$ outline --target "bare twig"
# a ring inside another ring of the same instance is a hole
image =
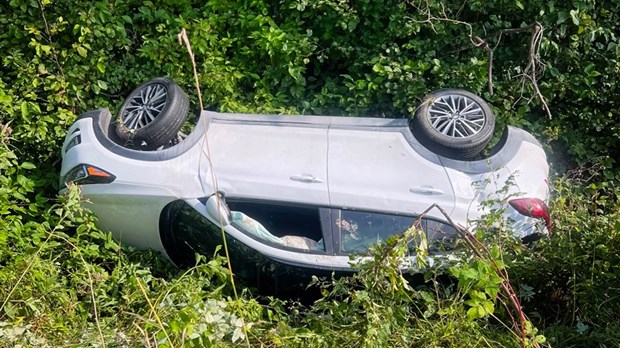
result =
[[[147,332],[143,329],[135,322],[133,324],[136,328],[144,337],[144,343],[145,343],[147,348],[151,348],[150,339]]]
[[[548,118],[551,119],[552,115],[546,101],[539,88],[537,82],[536,69],[537,61],[536,57],[542,40],[543,32],[543,27],[537,22],[535,22],[533,28],[533,33],[530,41],[529,50],[529,63],[528,67],[530,68],[531,74],[530,73],[532,86],[542,105],[544,111],[546,111]]]
[[[64,72],[62,67],[58,59],[58,56],[54,46],[54,44],[52,40],[52,37],[49,25],[47,21],[41,0],[38,0],[38,4],[40,9],[42,18],[45,26],[47,37],[48,43],[50,44],[52,53],[52,57],[58,68],[61,76],[64,80]]]
[[[187,36],[185,28],[182,28],[180,33],[178,35],[178,40],[180,45],[185,44],[192,64],[193,69],[193,73],[195,81],[195,86],[197,90],[200,109],[201,112],[203,109],[202,95],[200,89],[199,80],[195,61],[195,57],[192,50],[191,45]]]
[[[205,129],[204,130],[203,145],[204,143],[203,151],[209,164],[211,179],[217,201],[218,215],[219,222],[223,245],[227,262],[230,280],[234,295],[235,300],[238,301],[239,299],[234,278],[234,274],[232,269],[232,265],[222,218],[224,212],[220,210],[222,205],[220,199],[218,184],[215,172],[215,169],[211,160],[212,156],[211,155],[207,133],[207,125],[205,121],[204,125]],[[182,28],[178,36],[179,45],[185,45],[191,60],[195,82],[195,86],[197,90],[200,108],[201,113],[203,109],[203,105],[195,59],[185,28]],[[245,335],[245,340],[248,347],[250,347],[248,328],[244,323],[243,328]]]
[[[494,51],[489,49],[488,53],[489,57],[488,61],[487,74],[487,81],[488,91],[490,95],[493,95],[494,93],[492,78],[493,65]]]
[[[445,6],[440,2],[441,12],[439,17],[433,15],[430,8],[428,0],[424,0],[425,6],[421,8],[410,0],[408,2],[427,18],[423,20],[419,20],[409,17],[413,22],[428,24],[435,33],[436,31],[434,24],[436,22],[446,22],[465,26],[467,29],[467,36],[474,47],[482,49],[487,52],[488,56],[487,79],[488,91],[490,95],[494,94],[493,81],[492,75],[493,71],[493,67],[494,51],[498,46],[503,35],[531,31],[532,33],[528,49],[528,64],[524,71],[523,78],[530,81],[535,97],[540,100],[543,109],[546,113],[548,118],[552,119],[552,114],[545,98],[539,88],[537,81],[538,78],[536,66],[539,62],[538,57],[538,53],[543,35],[543,27],[538,21],[523,27],[504,29],[498,31],[488,36],[484,39],[473,34],[473,28],[471,24],[460,20],[452,19],[447,16]],[[495,45],[492,49],[487,42],[491,39],[497,40]],[[464,46],[454,52],[459,52],[470,48],[473,46]],[[463,10],[462,5],[457,14],[457,18]]]
[[[144,287],[141,282],[139,277],[136,276],[135,278],[140,290],[146,301],[152,314],[165,336],[167,341],[169,342],[171,346],[175,346],[174,345],[170,337],[167,332],[163,323],[157,311],[152,302],[148,296]]]

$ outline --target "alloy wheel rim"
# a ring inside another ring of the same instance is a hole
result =
[[[128,129],[133,130],[139,129],[144,127],[156,119],[160,114],[166,104],[168,95],[166,87],[162,84],[153,84],[145,87],[131,99],[124,111],[123,118],[123,123]]]
[[[465,138],[473,136],[480,133],[486,122],[486,118],[481,106],[475,101],[470,98],[460,95],[449,94],[444,96],[438,97],[430,104],[428,111],[428,117],[433,129],[439,133],[452,138]]]

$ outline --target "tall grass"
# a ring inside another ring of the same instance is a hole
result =
[[[466,252],[457,264],[441,269],[419,269],[419,278],[408,277],[398,270],[412,235],[404,234],[372,249],[372,259],[358,265],[359,272],[352,277],[336,279],[316,279],[311,286],[320,288],[322,297],[310,304],[301,304],[291,300],[257,297],[248,288],[234,298],[225,258],[199,258],[195,267],[183,270],[174,267],[160,255],[123,246],[95,227],[96,218],[82,207],[79,187],[73,187],[56,203],[34,216],[19,220],[5,214],[0,242],[0,347],[27,346],[52,347],[84,346],[111,347],[210,347],[244,345],[271,347],[408,347],[412,346],[515,347],[549,343],[553,346],[588,347],[612,347],[620,345],[620,253],[620,220],[615,188],[587,182],[562,179],[556,181],[553,202],[554,234],[529,247],[496,238],[482,239],[495,258],[503,260],[510,280],[529,319],[526,329],[527,340],[522,341],[509,311],[504,308],[493,287],[497,274],[487,259]],[[32,168],[17,162],[3,142],[2,178],[7,183],[17,177],[16,167]],[[12,196],[0,195],[2,208],[16,215],[21,206],[15,205]]]

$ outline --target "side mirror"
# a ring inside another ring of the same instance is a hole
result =
[[[205,203],[205,207],[208,214],[211,217],[216,221],[220,223],[224,226],[230,225],[231,216],[230,212],[228,208],[225,203],[224,199],[220,193],[216,193],[208,198],[207,202]]]

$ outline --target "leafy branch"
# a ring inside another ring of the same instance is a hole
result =
[[[501,266],[496,257],[477,237],[466,228],[454,222],[446,211],[437,204],[433,204],[422,213],[418,219],[421,219],[434,209],[438,209],[448,222],[457,232],[474,254],[477,259],[490,262],[495,273],[503,280],[499,285],[505,298],[499,300],[506,309],[513,324],[513,326],[517,328],[522,347],[526,347],[528,341],[531,341],[533,347],[539,348],[540,346],[537,340],[528,340],[528,334],[532,331],[530,322],[522,309],[519,298],[510,282],[508,274],[503,266]],[[517,320],[511,313],[511,308],[517,314]]]

